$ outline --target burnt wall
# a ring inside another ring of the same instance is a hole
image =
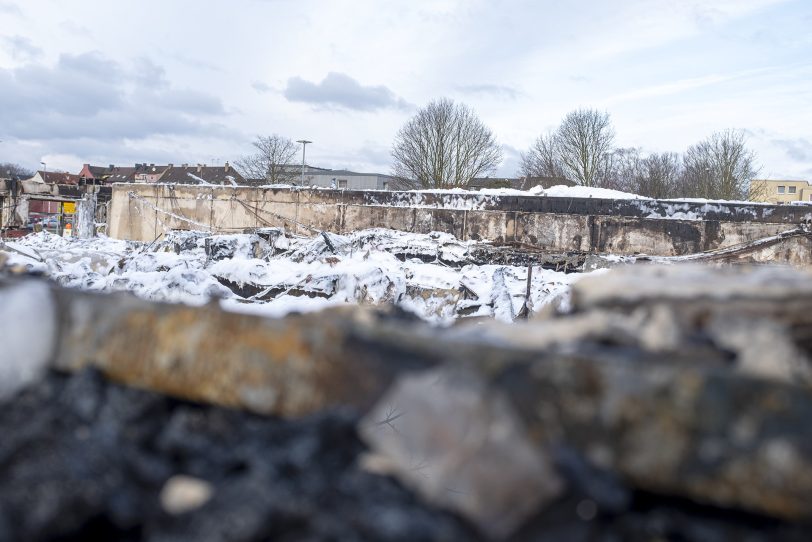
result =
[[[151,241],[170,229],[240,232],[248,228],[281,227],[302,234],[324,231],[340,233],[369,228],[389,228],[418,233],[437,231],[450,233],[461,239],[530,245],[545,250],[676,256],[733,246],[781,233],[812,221],[812,209],[800,206],[778,206],[737,203],[719,203],[522,196],[500,196],[461,192],[426,193],[311,189],[274,189],[177,185],[122,185],[114,185],[108,223],[110,235],[117,238]]]

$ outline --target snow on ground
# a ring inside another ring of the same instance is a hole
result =
[[[325,234],[309,238],[293,237],[280,230],[270,229],[254,234],[214,235],[202,232],[171,232],[166,238],[151,244],[117,240],[105,237],[83,240],[62,238],[43,231],[0,246],[0,251],[7,256],[6,265],[21,265],[49,276],[63,286],[96,291],[129,291],[145,299],[201,305],[216,297],[225,309],[274,316],[322,309],[327,306],[348,303],[397,305],[432,323],[447,324],[459,317],[484,316],[512,322],[524,305],[527,271],[525,267],[468,264],[467,253],[476,242],[462,242],[447,233],[415,234],[383,229],[364,230],[345,235]],[[584,274],[567,274],[535,267],[532,278],[530,298],[535,311],[556,298],[566,304],[570,284]]]

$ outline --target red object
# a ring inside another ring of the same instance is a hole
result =
[[[3,238],[18,238],[23,237],[28,234],[32,233],[32,230],[18,229],[11,229],[3,232]]]
[[[61,213],[61,201],[38,200],[32,199],[29,202],[29,212],[52,214],[57,214]]]

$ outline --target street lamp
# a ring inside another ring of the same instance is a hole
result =
[[[302,139],[304,140],[297,140],[297,142],[302,144],[303,148],[302,162],[301,179],[301,186],[305,186],[304,185],[305,159],[306,145],[310,143],[312,143],[312,141],[306,140]]]
[[[46,163],[41,161],[40,164],[43,165],[43,169],[46,173],[47,171],[47,167]]]

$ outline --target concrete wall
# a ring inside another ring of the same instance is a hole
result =
[[[243,187],[206,187],[187,185],[146,185],[120,184],[114,186],[108,221],[108,233],[115,238],[150,241],[172,229],[241,232],[248,228],[281,227],[301,235],[323,230],[339,233],[377,227],[422,233],[445,231],[463,239],[487,240],[497,243],[521,243],[552,251],[602,252],[620,254],[681,255],[731,246],[773,235],[812,222],[812,210],[802,207],[639,200],[609,200],[586,198],[508,197],[463,193],[382,192],[305,189],[267,189]]]

